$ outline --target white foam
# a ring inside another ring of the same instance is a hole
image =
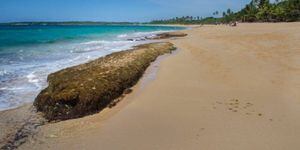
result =
[[[125,34],[115,35],[112,41],[107,38],[106,40],[101,39],[82,42],[74,41],[76,42],[56,43],[47,45],[43,45],[27,48],[25,47],[24,51],[27,54],[18,59],[23,61],[16,63],[12,62],[6,65],[2,65],[3,68],[0,72],[0,77],[2,76],[5,78],[2,78],[4,82],[0,82],[0,110],[12,108],[28,102],[32,102],[41,89],[47,87],[47,75],[58,70],[90,61],[114,52],[130,49],[134,46],[148,42],[150,41],[128,41],[129,38],[140,39],[147,39],[144,37],[150,37],[165,31],[155,31],[153,32],[138,32]],[[39,52],[44,49],[47,53],[40,55],[35,55],[35,53],[27,53],[29,50],[33,52]],[[29,62],[24,62],[29,60],[27,55],[30,55],[30,58],[34,58],[34,60]],[[5,75],[12,75],[12,78],[6,78]],[[22,50],[19,52],[23,52],[23,48]]]
[[[99,44],[100,42],[100,44],[106,41],[100,40],[96,41],[92,41],[81,43],[84,45],[97,44]]]
[[[0,76],[2,76],[7,74],[9,73],[5,70],[0,70]]]
[[[78,45],[72,50],[69,52],[74,53],[82,53],[94,51],[108,51],[118,49],[130,48],[130,46],[134,45],[134,42],[132,41],[128,41],[120,40],[114,41],[98,40],[100,41],[95,41],[85,42]]]
[[[9,88],[7,87],[1,87],[0,90],[7,90]]]
[[[128,34],[123,34],[116,36],[119,38],[123,38],[128,37]]]
[[[5,90],[12,91],[19,90],[23,90],[25,88],[19,87],[3,87],[1,88],[0,89],[1,90]]]
[[[38,80],[35,74],[34,76],[34,72],[32,72],[26,76],[28,78],[28,82],[33,83],[38,83],[39,82],[39,78]]]
[[[32,72],[26,76],[28,80],[28,82],[34,85],[37,90],[39,90],[43,87],[41,85],[42,83],[40,79],[39,79],[37,75],[35,75],[35,72]]]

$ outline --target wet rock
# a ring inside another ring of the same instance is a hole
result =
[[[134,90],[127,88],[129,89],[125,89],[123,93],[125,94],[129,94]]]
[[[139,37],[141,38],[132,38],[126,40],[128,41],[144,41],[148,38],[144,37]]]
[[[109,105],[112,101],[122,95],[125,90],[133,86],[143,74],[147,67],[160,55],[170,52],[175,49],[171,43],[163,42],[159,43],[146,44],[138,46],[131,50],[114,53],[87,63],[61,70],[48,76],[48,87],[40,92],[33,104],[36,106],[37,110],[43,112],[45,117],[50,121],[55,120],[62,120],[80,117],[98,112]]]
[[[157,34],[156,36],[152,37],[148,37],[147,39],[157,40],[160,39],[164,39],[176,37],[184,37],[188,35],[186,33],[178,32],[169,32],[165,33]]]

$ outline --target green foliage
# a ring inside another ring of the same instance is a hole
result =
[[[300,0],[278,0],[274,3],[270,3],[269,0],[253,0],[248,4],[241,10],[235,13],[230,9],[228,9],[222,13],[218,11],[213,12],[213,16],[223,15],[219,18],[215,17],[208,17],[203,19],[199,17],[195,17],[189,16],[179,18],[177,17],[172,19],[160,20],[155,20],[150,23],[155,24],[207,24],[226,23],[234,21],[249,22],[285,22],[300,21]]]
[[[150,23],[153,24],[198,24],[201,22],[199,21],[203,19],[198,16],[197,17],[189,16],[184,16],[182,17],[178,17],[170,19],[155,20]]]
[[[280,22],[299,21],[300,19],[300,0],[280,0],[282,1],[276,0],[278,1],[274,3],[270,3],[269,0],[252,0],[245,8],[234,14],[236,15],[236,19],[241,21],[248,22]]]

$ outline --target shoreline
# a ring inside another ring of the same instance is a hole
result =
[[[167,31],[154,31],[154,32],[158,32],[153,35],[144,35],[139,37],[135,37],[138,39],[134,39],[134,37],[130,37],[129,37],[125,40],[130,41],[141,42],[137,44],[135,44],[130,48],[124,49],[120,51],[124,51],[130,50],[140,45],[149,44],[159,42],[168,38],[172,38],[174,36],[175,39],[176,37],[176,35],[168,35],[171,37],[159,37],[162,33],[162,35],[166,33],[179,33],[177,32],[188,30],[186,29],[182,30],[170,31],[172,32],[165,30]],[[27,102],[23,104],[18,106],[5,109],[1,110],[0,111],[1,112],[12,111],[16,109],[18,109],[24,106],[29,105],[33,103],[33,101],[31,102]],[[79,64],[59,69],[58,71],[71,67],[76,66],[87,63],[96,59],[98,59],[96,58],[94,59],[86,61],[88,62],[83,62]],[[97,57],[100,58],[106,56],[106,55],[102,56]],[[113,52],[109,54],[116,53],[116,52]],[[181,36],[183,35],[179,35],[179,37]],[[147,32],[146,32],[147,34],[149,33]],[[148,32],[151,33],[153,33],[152,32]],[[188,26],[183,26],[186,27]],[[162,24],[161,26],[163,26]],[[108,53],[107,55],[109,55]],[[141,39],[143,40],[140,40]]]
[[[125,107],[131,102],[130,97],[140,94],[148,84],[156,78],[157,72],[159,68],[158,67],[162,61],[168,57],[170,57],[177,54],[179,51],[177,48],[173,53],[169,54],[165,54],[160,56],[153,62],[151,64],[146,70],[144,73],[144,75],[140,78],[138,83],[132,87],[134,94],[127,95],[112,108],[106,108],[100,112],[90,115],[84,117],[88,118],[92,118],[97,115],[99,115],[101,119],[101,121],[104,121],[111,117]],[[22,126],[28,122],[24,121],[24,118],[20,119],[15,117],[9,118],[10,116],[14,116],[16,114],[24,113],[28,113],[28,111],[33,109],[33,103],[29,103],[19,107],[12,109],[8,110],[0,111],[0,114],[1,122],[4,122],[8,119],[9,120],[14,120],[15,123],[9,123],[5,124],[1,123],[0,125],[3,125],[1,128],[3,130],[8,129],[14,131],[8,132],[6,133],[2,131],[2,135],[0,135],[0,137],[6,137],[6,139],[0,138],[0,147],[3,147],[7,141],[11,141],[8,143],[14,143],[15,142],[19,144],[21,140],[21,142],[28,142],[36,140],[34,136],[39,132],[39,128],[26,133],[28,137],[25,139],[18,139],[18,141],[14,141],[9,140],[11,135],[12,137],[15,131],[20,134],[21,131],[22,133]],[[26,118],[37,117],[41,117],[40,120],[32,120],[30,121],[40,122],[41,126],[49,124],[57,123],[59,122],[45,122],[40,113],[32,112],[34,113],[30,115],[26,115],[25,120],[29,120]],[[10,115],[5,119],[4,120],[1,116],[6,113]],[[16,148],[21,145],[22,144],[16,146]],[[76,121],[76,119],[72,119],[75,121]],[[11,147],[9,147],[13,149],[15,148]],[[123,99],[126,98],[126,100]],[[53,134],[52,137],[53,139]]]
[[[53,35],[58,36],[58,40],[49,41],[45,40],[45,43],[39,44],[39,42],[34,40],[31,44],[19,45],[21,43],[16,43],[16,46],[11,45],[1,46],[9,53],[14,53],[10,56],[2,56],[3,64],[0,65],[1,85],[0,92],[2,93],[0,100],[1,103],[0,110],[5,110],[15,108],[26,102],[31,102],[38,93],[36,92],[47,86],[46,79],[47,75],[67,67],[78,65],[95,59],[113,52],[120,51],[132,48],[134,46],[146,43],[145,41],[145,37],[151,37],[159,33],[173,31],[182,28],[164,27],[143,27],[136,26],[123,29],[122,27],[100,27],[95,28],[91,27],[92,31],[89,32],[99,32],[99,36],[92,37],[88,36],[91,33],[81,33],[88,35],[85,37],[76,37],[74,34],[74,39],[59,39],[60,35]],[[36,32],[40,35],[35,38],[44,38],[44,35],[51,34],[50,30],[51,27],[36,27],[39,28],[46,28],[44,33],[37,31],[39,29],[35,29],[31,32]],[[101,33],[104,28],[115,28],[116,31],[112,30],[107,33]],[[73,32],[80,30],[91,29],[88,27],[81,28],[77,26]],[[27,27],[20,30],[26,30],[32,27]],[[11,31],[17,32],[14,27]],[[55,27],[55,31],[60,29]],[[132,41],[128,40],[129,38],[134,40]],[[41,48],[44,51],[40,51]]]
[[[137,37],[140,38],[146,38],[146,41],[145,39],[144,43],[137,44],[134,46],[133,47],[145,44],[149,44],[161,41],[161,39],[156,39],[148,38],[148,40],[146,35],[145,37],[143,36],[141,37]],[[33,100],[32,102],[27,102],[19,106],[5,109],[1,110],[0,111],[1,112],[12,111],[16,109],[19,109],[23,107],[28,105],[32,105],[33,104]],[[157,35],[165,33],[171,33],[168,31],[164,31],[160,33],[156,33],[154,37],[157,37]],[[84,64],[89,62],[90,61],[78,64],[79,65]],[[132,49],[132,48],[128,49],[121,50],[124,51],[128,50]],[[188,29],[183,29],[185,30],[178,30],[180,31],[184,31]],[[129,38],[127,40],[129,41],[133,39]],[[61,70],[66,69],[66,68],[61,68],[63,69],[59,69]],[[103,57],[105,56],[101,56],[98,58]],[[176,31],[171,31],[174,32],[178,32]],[[139,42],[139,40],[136,41]],[[186,27],[188,26],[183,26]],[[117,52],[112,52],[115,53]],[[92,61],[94,60],[89,60]],[[77,66],[76,64],[75,66]],[[69,66],[71,67],[73,66]],[[68,66],[67,69],[68,68],[69,68]]]
[[[14,136],[14,132],[17,131],[21,136],[22,129],[25,123],[29,123],[23,120],[30,120],[26,118],[39,117],[38,119],[29,121],[34,122],[32,121],[39,122],[41,126],[58,123],[59,122],[45,122],[40,113],[33,112],[29,113],[29,111],[32,111],[33,103],[28,103],[13,109],[8,110],[0,111],[1,122],[5,122],[7,120],[14,120],[15,123],[8,123],[6,124],[0,123],[1,129],[2,129],[0,137],[0,147],[3,147],[8,140],[10,144],[15,142],[18,144],[15,148],[20,147],[20,141],[26,143],[24,142],[36,141],[35,136],[39,131],[38,127],[34,127],[35,129],[25,134],[27,134],[25,139],[18,139],[18,141],[11,141],[11,136]],[[132,97],[141,93],[151,81],[155,80],[158,71],[158,67],[163,60],[167,58],[177,54],[179,51],[177,48],[173,53],[169,54],[165,54],[160,56],[148,67],[144,73],[144,75],[140,78],[138,83],[132,87],[134,94],[125,95],[127,96],[117,103],[117,105],[111,108],[106,108],[98,113],[87,116],[84,117],[88,118],[92,118],[99,115],[102,122],[106,120],[111,117],[132,102],[130,97]],[[25,116],[25,118],[16,117],[15,118],[15,114],[30,114]],[[2,118],[3,114],[8,114],[7,118]],[[5,133],[4,130],[10,130],[10,132]],[[9,148],[14,149],[14,146]],[[71,120],[64,120],[67,121],[73,121]],[[6,136],[6,139],[2,138]],[[84,118],[79,118],[80,120]],[[76,121],[77,119],[72,119]],[[51,134],[49,137],[51,138]],[[126,98],[126,100],[123,99]],[[53,134],[52,137],[53,139]]]
[[[12,109],[0,111],[0,116],[1,120],[0,124],[3,131],[0,137],[0,147],[4,147],[14,149],[18,147],[27,141],[32,139],[39,131],[39,127],[47,124],[43,118],[41,113],[37,113],[34,107],[33,103],[28,103],[18,107]],[[161,59],[163,59],[169,55],[174,55],[172,54],[165,54],[159,57],[153,62],[151,64],[146,70],[143,75],[139,80],[139,82],[144,81],[143,86],[148,84],[145,78],[149,77],[149,74],[156,75],[153,71],[153,66],[159,64]],[[157,43],[159,39],[149,39],[148,44],[153,44]],[[109,111],[113,108],[105,108],[104,112],[99,112],[95,114],[101,113],[105,114],[106,111]],[[21,117],[14,115],[16,114],[22,114]],[[141,44],[135,47],[143,46],[145,44]],[[142,88],[135,88],[139,90],[142,90]],[[35,117],[37,119],[31,119]],[[123,51],[128,51],[127,49]],[[136,86],[138,85],[134,85],[134,87]],[[87,117],[91,115],[85,116]],[[24,132],[24,128],[26,128],[25,130]],[[32,129],[27,128],[33,128]],[[114,52],[117,53],[119,52]]]
[[[190,35],[184,38],[164,40],[174,44],[180,51],[174,56],[165,58],[159,65],[155,79],[147,83],[146,87],[139,93],[137,89],[141,82],[133,88],[133,92],[125,97],[114,109],[106,109],[100,113],[88,116],[82,118],[47,124],[41,127],[35,139],[22,145],[20,149],[28,150],[53,149],[96,149],[100,147],[104,149],[124,150],[141,149],[150,150],[155,149],[159,150],[174,149],[196,149],[201,148],[209,150],[215,150],[219,149],[228,150],[238,149],[249,150],[256,149],[261,150],[270,149],[274,150],[291,149],[300,149],[298,140],[300,136],[298,132],[300,127],[299,114],[299,84],[300,63],[298,58],[300,54],[298,49],[299,45],[300,33],[299,23],[288,24],[280,23],[278,24],[240,24],[236,27],[222,26],[206,26],[183,31]]]

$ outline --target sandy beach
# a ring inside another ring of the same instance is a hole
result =
[[[147,71],[142,80],[133,88],[133,92],[125,97],[117,106],[111,109],[106,109],[100,113],[82,118],[47,124],[41,127],[37,135],[18,148],[29,150],[54,149],[73,149],[138,150],[193,150],[197,149],[214,150],[281,150],[285,149],[294,150],[300,149],[300,92],[300,23],[282,23],[272,24],[257,23],[255,24],[239,24],[236,28],[223,25],[195,27],[189,30],[183,31],[189,35],[183,38],[172,39],[167,41],[173,43],[178,49],[175,54],[168,56],[153,64]],[[153,77],[153,70],[157,71],[154,79],[149,80],[149,76]]]

